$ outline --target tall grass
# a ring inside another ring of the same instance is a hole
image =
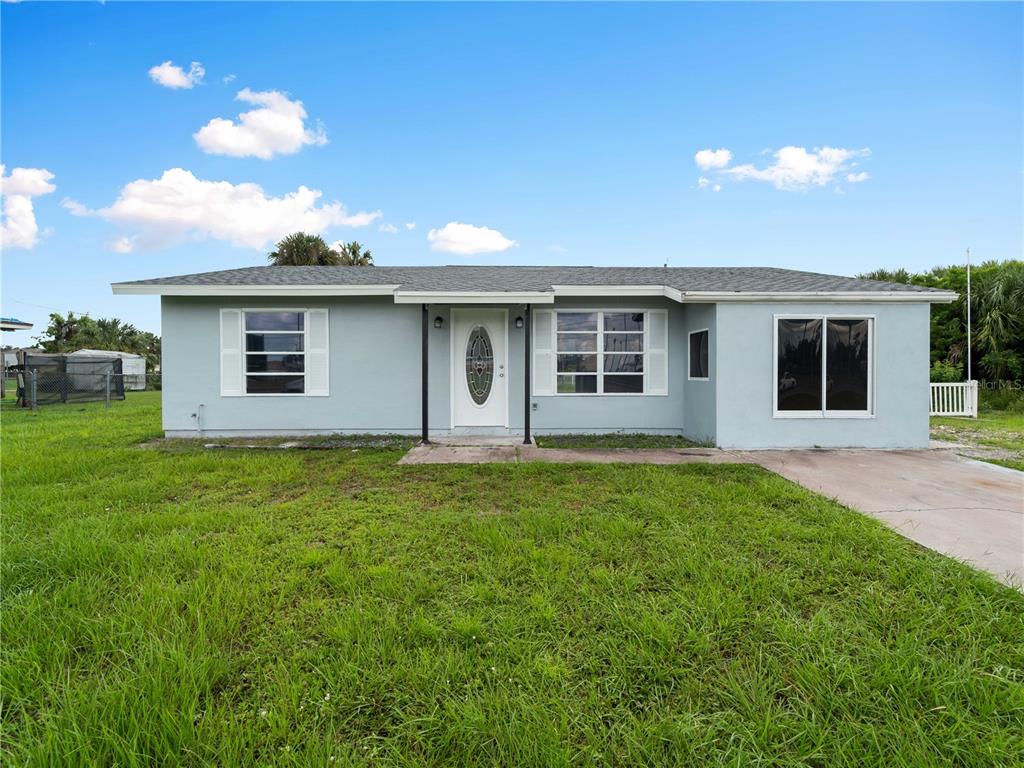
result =
[[[1011,765],[1024,753],[1024,596],[964,566],[919,548],[870,520],[751,466],[395,466],[400,450],[205,451],[196,444],[139,447],[159,433],[159,403],[143,392],[108,410],[100,404],[3,413],[2,756],[4,765],[696,765]]]

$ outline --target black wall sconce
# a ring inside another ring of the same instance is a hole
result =
[[[524,320],[522,316],[517,316],[514,322],[515,324],[515,328],[520,329],[524,328]]]
[[[436,316],[433,322],[434,328],[439,329],[443,327],[443,318],[440,316]]]

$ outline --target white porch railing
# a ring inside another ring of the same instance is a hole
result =
[[[976,418],[978,414],[978,383],[976,380],[952,383],[930,383],[930,403],[929,414],[935,416],[962,416]]]

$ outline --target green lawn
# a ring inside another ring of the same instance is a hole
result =
[[[507,765],[1012,765],[1024,756],[1024,596],[964,566],[921,549],[876,523],[755,467],[509,464],[486,466],[395,466],[401,450],[343,448],[319,451],[205,450],[195,443],[137,446],[160,435],[155,394],[141,393],[114,405],[62,406],[2,413],[2,760],[4,765]]]
[[[931,417],[932,436],[938,439],[958,442],[979,447],[978,458],[997,464],[1024,471],[1024,413],[1005,411],[981,411],[977,419],[950,417]],[[997,449],[998,456],[984,456],[986,447]]]

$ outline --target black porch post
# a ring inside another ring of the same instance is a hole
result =
[[[531,339],[531,308],[529,303],[525,305],[524,341],[524,350],[525,354],[524,367],[525,376],[524,381],[524,439],[523,444],[531,444],[531,375],[532,362]]]
[[[421,411],[422,415],[421,436],[421,442],[425,444],[429,442],[428,405],[428,341],[429,313],[427,304],[422,304],[422,337],[421,360]]]

